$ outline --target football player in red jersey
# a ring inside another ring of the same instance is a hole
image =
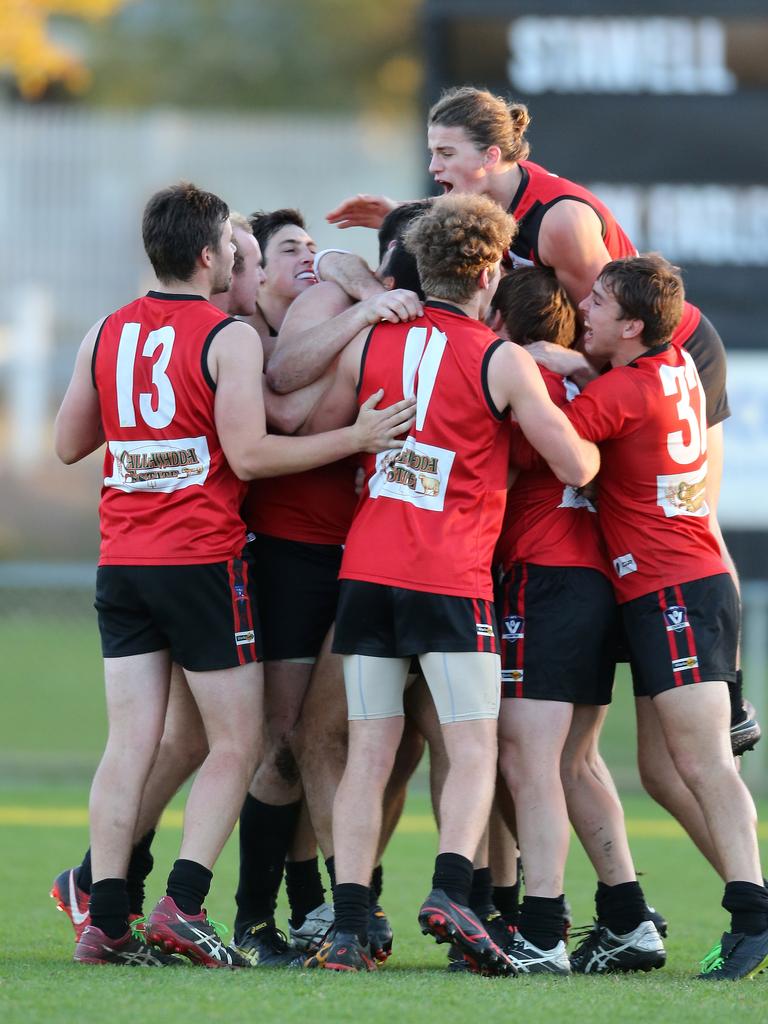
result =
[[[381,801],[403,728],[403,691],[412,656],[418,656],[437,707],[450,764],[440,808],[441,837],[432,890],[419,914],[422,930],[458,944],[476,969],[508,974],[511,964],[467,905],[474,857],[487,823],[496,774],[496,730],[500,678],[489,566],[506,496],[508,406],[562,478],[578,486],[592,478],[597,468],[596,452],[563,428],[564,417],[549,400],[535,363],[521,350],[501,341],[481,322],[498,279],[501,255],[516,226],[490,199],[460,195],[440,200],[405,233],[405,245],[414,253],[427,302],[424,315],[412,324],[379,326],[363,332],[345,348],[333,385],[311,419],[316,428],[349,420],[362,397],[379,382],[388,394],[416,394],[418,419],[401,455],[390,453],[367,465],[367,483],[345,546],[334,649],[343,654],[350,730],[347,766],[334,803],[334,843],[337,877],[334,932],[307,966],[359,970],[373,967],[367,947],[368,885],[381,829]]]
[[[738,595],[712,531],[706,490],[707,454],[706,400],[691,355],[669,343],[683,311],[683,287],[679,272],[658,255],[613,260],[603,270],[581,305],[585,326],[585,349],[590,356],[613,367],[571,402],[565,413],[583,436],[600,444],[602,469],[598,482],[598,511],[621,611],[637,693],[648,697],[660,723],[672,761],[702,812],[726,884],[722,906],[731,913],[731,927],[702,965],[701,979],[732,980],[752,977],[768,963],[768,897],[760,865],[754,803],[736,768],[729,743],[730,708],[727,683],[735,679],[740,613]],[[572,956],[573,968],[589,973],[620,954],[621,938],[599,926]]]
[[[247,961],[221,943],[202,910],[214,863],[232,827],[258,753],[261,694],[258,637],[239,509],[245,478],[310,468],[369,446],[387,446],[410,415],[408,407],[376,413],[370,406],[352,430],[309,439],[267,436],[261,388],[261,347],[253,329],[224,315],[207,301],[212,293],[229,288],[234,256],[228,208],[223,201],[186,183],[157,192],[146,206],[142,225],[145,247],[161,286],[98,322],[81,344],[71,381],[56,420],[55,449],[64,463],[76,462],[107,442],[100,514],[102,540],[96,599],[104,657],[110,735],[91,792],[92,885],[89,924],[76,947],[77,962],[166,964],[169,958],[151,951],[127,929],[128,899],[125,877],[143,789],[158,748],[166,712],[172,659],[181,664],[208,734],[209,750],[188,799],[181,853],[170,875],[168,892],[149,918],[146,935],[155,944],[211,966],[245,966]]]

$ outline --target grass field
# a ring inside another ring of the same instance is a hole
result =
[[[403,821],[385,857],[384,905],[395,927],[395,953],[385,968],[370,976],[340,976],[324,972],[213,972],[184,967],[174,972],[126,971],[72,965],[72,928],[47,895],[54,874],[78,861],[87,843],[87,775],[104,739],[99,657],[93,620],[70,600],[32,616],[18,609],[0,625],[0,649],[4,651],[3,677],[13,684],[13,701],[5,686],[0,728],[3,773],[0,788],[0,901],[5,929],[0,956],[0,1023],[76,1021],[99,1014],[115,1024],[151,1019],[196,1021],[261,1019],[283,1022],[372,1022],[522,1018],[526,1021],[653,1022],[765,1021],[768,1017],[768,975],[739,985],[713,986],[694,981],[698,959],[707,952],[727,923],[717,878],[672,821],[647,799],[634,793],[625,800],[631,841],[648,899],[670,920],[667,968],[645,977],[492,980],[446,974],[444,950],[420,935],[415,914],[427,890],[436,841],[421,775],[416,778]],[[604,748],[609,760],[630,783],[633,754],[630,702],[621,683]],[[566,885],[577,926],[591,920],[594,878],[574,840]],[[218,866],[208,907],[213,918],[231,924],[236,867],[236,844],[230,841]],[[179,843],[180,812],[177,800],[155,841],[156,870],[150,880],[148,900],[157,899]]]

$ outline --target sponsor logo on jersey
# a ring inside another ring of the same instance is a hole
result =
[[[494,637],[494,630],[492,625],[488,623],[476,623],[476,632],[478,636]]]
[[[517,615],[511,615],[504,618],[502,638],[508,641],[516,641],[524,638],[525,621],[524,617]]]
[[[113,458],[111,476],[105,478],[104,485],[126,491],[157,491],[168,492],[193,485],[203,485],[210,469],[210,456],[206,437],[184,438],[166,440],[110,441],[109,448]]]
[[[506,683],[520,683],[524,681],[524,669],[504,669],[501,674],[502,676],[502,681]]]
[[[234,635],[236,645],[240,646],[254,644],[255,642],[255,632],[252,630],[236,632]]]
[[[690,626],[687,616],[687,606],[675,605],[667,608],[663,612],[667,631],[681,632]]]
[[[706,486],[707,464],[706,462],[697,470],[689,473],[671,474],[657,476],[657,503],[663,510],[666,517],[684,516],[701,518],[709,516],[709,509],[706,499]]]
[[[375,499],[384,497],[403,501],[421,508],[434,511],[442,511],[449,478],[456,452],[419,442],[408,436],[401,450],[381,453],[376,458],[376,470],[369,482],[369,495]]]
[[[621,578],[633,572],[637,571],[637,565],[634,557],[631,552],[617,557],[613,561],[613,565],[617,575]]]
[[[673,672],[678,673],[697,668],[699,664],[697,656],[690,656],[673,660],[672,664]]]

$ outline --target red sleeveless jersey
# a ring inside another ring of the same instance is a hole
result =
[[[581,436],[600,444],[601,466],[598,481],[599,520],[612,566],[612,578],[620,603],[660,589],[727,571],[720,555],[718,543],[709,528],[709,510],[705,496],[707,468],[707,432],[705,395],[690,353],[673,345],[660,345],[625,366],[613,369],[592,382],[564,411]]]
[[[488,362],[499,341],[487,327],[450,304],[429,301],[422,317],[408,323],[378,325],[371,330],[363,359],[359,392],[361,404],[380,387],[385,389],[380,407],[416,395],[416,421],[402,450],[392,450],[367,459],[367,482],[348,536],[340,576],[413,590],[492,600],[491,561],[503,514],[509,453],[509,418],[492,404],[486,379]]]
[[[213,424],[215,385],[207,369],[207,351],[214,336],[232,320],[201,297],[151,292],[107,317],[98,335],[92,362],[93,382],[98,391],[102,424],[107,444],[100,508],[102,542],[100,564],[193,564],[223,561],[240,554],[245,542],[245,530],[239,511],[245,488],[227,464]]]
[[[518,222],[518,232],[505,257],[504,264],[509,267],[516,265],[542,265],[539,254],[539,233],[543,216],[557,203],[564,200],[574,200],[584,203],[594,210],[600,220],[602,238],[612,260],[637,255],[637,250],[608,207],[585,187],[561,177],[530,161],[524,160],[518,162],[522,175],[522,180],[508,210]],[[683,316],[672,338],[672,343],[679,346],[685,344],[700,322],[701,314],[696,307],[686,302]]]
[[[357,501],[354,484],[357,466],[361,463],[363,457],[354,457],[301,473],[253,481],[249,486],[242,512],[247,528],[251,531],[283,539],[306,543],[340,545],[345,542]]]
[[[606,205],[585,187],[561,177],[530,161],[524,160],[518,163],[523,178],[508,210],[518,222],[518,232],[506,256],[511,264],[541,265],[538,244],[540,226],[544,215],[557,203],[564,200],[574,200],[585,204],[595,211],[601,223],[601,232],[604,243],[612,259],[637,255],[637,250]]]
[[[514,562],[527,562],[537,565],[562,567],[569,566],[592,568],[610,576],[608,564],[594,506],[577,489],[560,482],[545,462],[538,460],[534,468],[522,471],[509,491],[502,530],[493,561],[501,564],[506,573]],[[552,401],[559,407],[567,406],[578,393],[578,388],[571,381],[540,366],[540,370]]]

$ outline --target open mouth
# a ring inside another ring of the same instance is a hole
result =
[[[442,188],[444,194],[450,193],[454,188],[453,184],[447,181],[436,178],[436,184]]]
[[[315,275],[312,271],[304,271],[296,275],[295,275],[297,280],[304,280],[316,283],[317,279]]]

